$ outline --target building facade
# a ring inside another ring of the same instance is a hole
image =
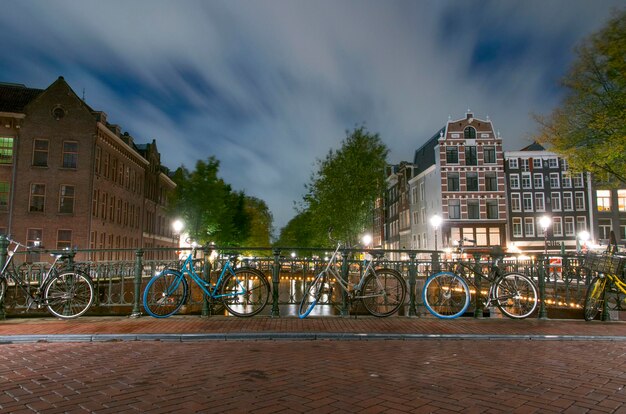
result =
[[[14,84],[0,84],[0,231],[30,245],[40,240],[46,248],[132,249],[157,246],[172,247],[178,244],[170,229],[169,219],[165,213],[166,194],[174,189],[175,185],[163,171],[155,144],[152,152],[142,153],[129,134],[122,134],[120,126],[108,124],[106,114],[92,109],[76,95],[63,78],[59,78],[46,89],[36,89]],[[131,252],[103,253],[100,259],[131,258]]]

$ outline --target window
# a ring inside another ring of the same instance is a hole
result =
[[[466,173],[466,179],[467,191],[478,191],[478,177],[477,173],[473,172],[470,172]]]
[[[450,191],[459,191],[459,174],[457,173],[449,173],[447,176],[447,190]]]
[[[551,207],[552,211],[561,211],[561,197],[560,193],[556,193],[555,192],[551,193]]]
[[[552,225],[553,235],[556,236],[563,236],[562,219],[561,217],[553,217],[552,221]]]
[[[559,180],[559,173],[550,173],[550,184],[551,188],[558,188],[560,187]]]
[[[483,149],[484,159],[484,163],[487,164],[492,164],[496,163],[496,154],[495,147],[491,146],[485,146]]]
[[[544,188],[543,183],[543,176],[541,173],[537,173],[533,175],[533,183],[535,188],[538,189],[542,189]]]
[[[563,159],[562,162],[562,170],[564,171],[568,171],[569,168],[567,160]]]
[[[498,191],[497,178],[497,174],[493,172],[489,172],[485,174],[485,190],[488,191]]]
[[[39,228],[29,228],[27,231],[27,246],[32,247],[36,245],[40,244],[43,239],[43,230]]]
[[[562,173],[562,184],[563,188],[571,188],[572,186],[572,180],[570,175],[568,174],[570,173]]]
[[[529,164],[529,159],[521,159],[521,171],[524,172],[528,172],[530,171]]]
[[[465,149],[465,165],[476,165],[478,164],[477,159],[477,150],[476,146],[466,146]]]
[[[487,210],[487,218],[490,219],[499,219],[498,204],[497,200],[487,200],[486,204]]]
[[[536,169],[541,169],[542,167],[542,162],[541,158],[534,158],[533,161],[533,168]]]
[[[524,219],[524,232],[526,237],[534,237],[535,233],[534,217],[527,217],[525,218]]]
[[[584,216],[577,216],[576,219],[577,232],[585,231],[587,230],[586,217]]]
[[[420,184],[420,192],[419,190],[420,196],[420,200],[424,201],[425,199],[425,184],[426,183],[422,182]]]
[[[59,209],[59,213],[63,213],[72,214],[74,211],[75,187],[67,185],[61,185],[60,190]]]
[[[35,139],[33,145],[33,152],[32,165],[39,167],[48,167],[48,161],[49,141],[44,139]]]
[[[100,175],[101,171],[102,148],[96,145],[95,156],[94,171],[96,175]]]
[[[496,246],[501,244],[500,229],[498,228],[489,228],[489,232],[490,244],[492,246]]]
[[[513,237],[521,237],[523,236],[522,229],[522,219],[518,217],[514,217],[516,218],[513,218]]]
[[[564,222],[565,220],[565,236],[573,236],[575,235],[574,218],[575,217],[565,217]]]
[[[511,210],[517,212],[521,211],[521,198],[519,193],[512,193],[511,196]]]
[[[0,182],[0,211],[6,211],[8,210],[9,198],[9,194],[10,186],[8,182]]]
[[[511,169],[518,169],[518,159],[516,158],[510,158],[508,161],[510,170]]]
[[[480,214],[479,201],[477,200],[468,200],[467,204],[468,208],[468,219],[478,219],[480,218]]]
[[[564,192],[563,195],[563,209],[566,211],[572,211],[573,209],[573,202],[572,193],[570,192]]]
[[[544,212],[545,210],[545,203],[544,194],[542,193],[535,193],[535,208],[537,212]]]
[[[476,246],[485,246],[488,244],[487,237],[487,229],[485,228],[477,228],[479,227],[475,228],[475,236]]]
[[[522,188],[525,189],[532,189],[531,178],[530,173],[522,173]]]
[[[476,132],[475,128],[467,126],[464,130],[464,139],[476,139]]]
[[[0,164],[13,164],[13,138],[7,137],[0,137]]]
[[[598,221],[599,227],[599,239],[605,240],[609,239],[610,235],[611,227],[611,220],[609,219],[601,219]]]
[[[598,208],[597,206],[598,211],[611,211],[611,197],[610,190],[597,190],[596,193],[597,202]]]
[[[447,148],[446,146],[446,162],[449,164],[458,164],[458,148],[456,147],[452,147],[448,146]]]
[[[621,212],[626,212],[626,190],[624,189],[619,189],[618,191],[617,189],[618,205],[618,210]]]
[[[626,240],[626,222],[622,221],[620,223],[619,236],[621,240]]]
[[[511,189],[518,189],[520,188],[519,175],[517,174],[511,174],[510,177],[510,185]]]
[[[523,196],[523,207],[524,211],[528,212],[532,212],[533,210],[533,204],[532,193],[524,193]]]
[[[573,175],[573,183],[574,187],[579,188],[583,188],[584,186],[584,180],[582,172],[577,174]]]
[[[31,188],[29,208],[29,212],[43,212],[45,203],[45,184],[31,184]]]
[[[65,141],[63,144],[63,168],[69,168],[73,169],[77,168],[78,150],[78,143],[73,141]]]
[[[557,158],[549,158],[548,161],[548,167],[551,168],[558,168],[558,162]]]
[[[585,201],[584,192],[576,192],[575,195],[575,207],[576,211],[585,211]]]
[[[57,246],[56,248],[61,250],[66,249],[70,249],[72,246],[72,231],[70,230],[58,230],[57,235]]]
[[[460,219],[460,200],[449,200],[448,205],[448,213],[449,219]]]

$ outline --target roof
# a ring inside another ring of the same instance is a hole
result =
[[[547,149],[535,141],[534,142],[526,147],[521,149],[521,151],[544,151]]]
[[[414,163],[417,167],[414,175],[418,175],[436,163],[435,154],[435,148],[438,144],[438,141],[441,135],[441,133],[445,132],[445,126],[436,132],[422,147],[418,148],[415,152],[413,164]]]
[[[38,89],[28,88],[24,85],[20,84],[0,83],[0,112],[11,112],[18,113],[23,112],[24,107],[27,105],[44,91],[43,89]]]

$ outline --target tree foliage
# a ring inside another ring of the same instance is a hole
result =
[[[266,247],[270,246],[270,241],[272,230],[273,216],[265,202],[262,200],[254,197],[246,196],[245,201],[245,210],[250,218],[250,233],[248,239],[243,243],[247,247]],[[252,251],[247,254],[266,255],[269,253],[268,251]]]
[[[178,168],[174,174],[173,179],[177,186],[170,200],[170,206],[171,214],[181,217],[185,223],[185,229],[192,239],[200,243],[214,242],[219,245],[240,245],[250,236],[251,224],[251,218],[246,209],[246,198],[242,192],[234,192],[228,184],[218,177],[219,163],[213,156],[206,161],[198,160],[194,171],[190,171],[183,167]]]
[[[561,105],[553,111],[549,117],[536,117],[541,127],[537,140],[550,146],[555,151],[567,159],[573,170],[580,171],[588,171],[605,177],[607,173],[626,183],[626,10],[618,13],[598,32],[586,39],[577,49],[577,58],[563,82],[566,91],[566,95]]]
[[[308,191],[304,199],[305,211],[310,214],[308,225],[311,237],[311,242],[320,245],[328,243],[327,229],[332,226],[334,237],[353,244],[363,232],[371,227],[374,201],[382,194],[385,185],[384,172],[388,150],[377,134],[371,134],[364,127],[360,127],[346,133],[346,137],[342,142],[341,148],[336,151],[331,150],[323,160],[318,160],[318,171],[312,175],[310,183],[306,187]]]

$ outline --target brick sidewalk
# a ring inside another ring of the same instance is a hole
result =
[[[11,318],[0,322],[0,337],[5,338],[28,335],[95,336],[151,335],[150,340],[159,335],[181,336],[188,335],[197,339],[218,339],[227,337],[243,339],[247,336],[258,339],[272,339],[270,336],[295,338],[300,335],[309,339],[322,337],[348,339],[380,337],[394,339],[432,337],[487,337],[518,336],[526,338],[532,336],[549,338],[626,339],[626,322],[610,322],[574,320],[550,320],[528,319],[522,320],[461,318],[453,320],[441,320],[433,318],[418,318],[398,317],[382,318],[366,317],[350,318],[332,317],[300,319],[292,317],[279,318],[259,317],[248,318],[220,317],[202,318],[198,316],[176,316],[165,319],[157,319],[149,317],[132,318],[124,317],[85,317],[74,320],[62,320],[51,318]]]

